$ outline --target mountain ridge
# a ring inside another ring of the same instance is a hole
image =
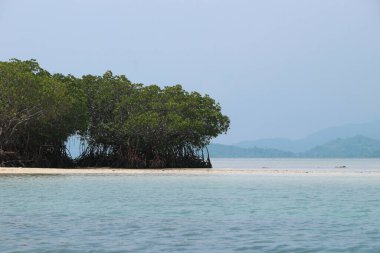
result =
[[[251,148],[243,148],[231,145],[218,144],[214,143],[208,146],[208,150],[212,158],[264,158],[279,157],[277,158],[293,157],[294,155],[293,153],[280,150],[259,148],[255,147]]]
[[[322,145],[317,146],[301,154],[301,156],[305,157],[309,157],[338,158],[369,158],[380,157],[380,140],[372,139],[362,135],[358,135],[351,138],[339,138],[328,142]]]
[[[317,146],[325,144],[327,142],[334,140],[338,138],[351,138],[360,135],[365,136],[372,139],[380,140],[380,119],[371,122],[356,124],[347,124],[339,126],[331,127],[323,129],[306,136],[306,137],[294,140],[286,138],[267,138],[250,141],[244,141],[234,144],[234,146],[245,148],[250,148],[254,147],[268,149],[276,149],[290,152],[299,153],[305,152]]]
[[[244,148],[231,145],[216,144],[212,144],[208,147],[211,157],[218,158],[293,158],[380,158],[380,140],[373,139],[362,135],[358,135],[350,138],[338,138],[316,146],[304,152],[298,152],[300,153],[286,151],[275,149],[268,149],[255,147],[253,148]]]

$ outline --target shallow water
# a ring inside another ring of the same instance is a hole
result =
[[[366,174],[362,175],[343,175],[338,176],[295,174],[251,175],[90,175],[0,176],[0,252],[212,252],[380,252],[380,176]]]
[[[346,169],[350,171],[380,171],[380,159],[376,158],[365,159],[347,158],[318,159],[306,158],[216,158],[212,160],[213,168],[224,169],[261,169],[265,168],[272,169],[301,169],[324,170]]]

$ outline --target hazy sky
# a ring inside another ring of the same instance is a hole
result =
[[[36,58],[43,67],[52,72],[70,73],[79,76],[86,73],[100,74],[109,69],[116,74],[126,74],[131,81],[163,86],[180,83],[188,90],[195,90],[209,94],[221,103],[224,113],[230,116],[232,122],[229,134],[216,140],[222,143],[233,143],[243,140],[280,136],[294,138],[301,137],[321,128],[348,123],[357,123],[380,119],[380,1],[376,0],[225,0],[26,0],[0,0],[0,61],[12,58],[27,59]]]

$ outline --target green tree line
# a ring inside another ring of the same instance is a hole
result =
[[[52,74],[41,68],[35,60],[22,61],[14,59],[7,62],[0,62],[0,166],[80,167],[101,166],[140,168],[157,167],[212,167],[206,148],[212,138],[228,131],[230,121],[228,117],[222,114],[220,105],[211,97],[194,92],[187,92],[180,85],[161,87],[154,85],[144,86],[143,84],[133,83],[123,75],[114,75],[109,70],[101,76],[85,75],[80,78],[70,75]],[[81,155],[75,159],[71,158],[66,146],[68,137],[79,134],[82,144]]]

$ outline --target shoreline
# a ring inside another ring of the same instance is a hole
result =
[[[368,170],[329,169],[273,169],[269,168],[255,169],[235,169],[231,168],[221,169],[197,168],[173,168],[151,169],[134,169],[112,168],[35,168],[4,167],[0,167],[0,175],[103,175],[121,174],[126,175],[327,175],[325,176],[332,175],[355,175],[362,176],[366,175],[371,176],[380,176],[380,171]]]

